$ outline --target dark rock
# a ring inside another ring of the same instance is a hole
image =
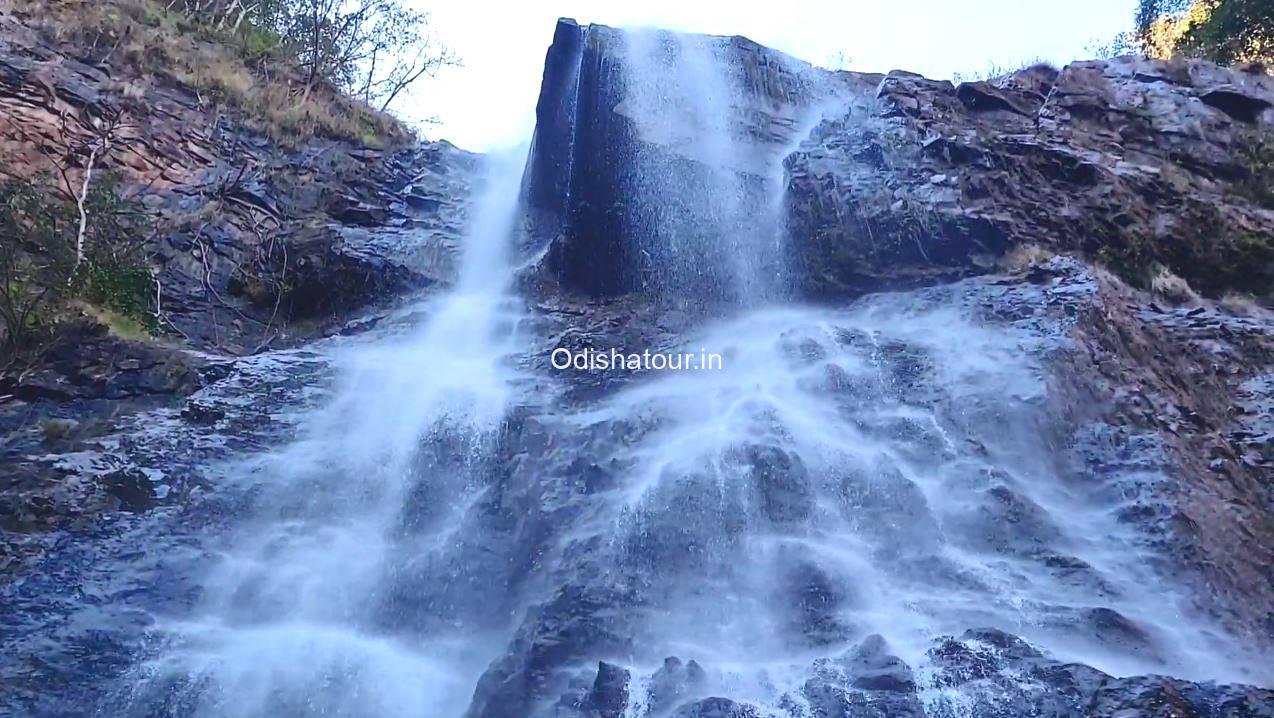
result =
[[[862,690],[907,693],[914,692],[916,688],[915,680],[910,669],[905,662],[888,652],[888,646],[881,636],[874,634],[867,637],[841,661],[851,679],[851,686]]]
[[[665,658],[663,665],[651,676],[648,690],[647,703],[651,712],[658,714],[680,704],[689,698],[701,693],[706,689],[707,677],[702,668],[693,660],[683,664],[681,660],[675,657]]]
[[[1152,639],[1147,631],[1117,611],[1105,607],[1086,609],[1081,613],[1081,619],[1091,627],[1097,639],[1113,648],[1130,653],[1140,653],[1149,657],[1154,657],[1158,655]]]
[[[670,196],[695,196],[695,188],[719,180],[719,173],[729,174],[750,203],[759,203],[766,179],[755,168],[761,159],[774,156],[798,128],[790,117],[772,117],[767,107],[809,108],[827,90],[807,81],[802,69],[809,66],[740,37],[680,36],[656,32],[652,42],[671,49],[684,41],[738,69],[737,81],[745,106],[738,114],[748,126],[738,133],[738,141],[748,146],[747,168],[708,165],[693,149],[643,132],[637,120],[644,114],[689,112],[663,93],[647,98],[628,74],[623,31],[599,25],[583,27],[565,19],[558,24],[546,61],[537,110],[537,127],[528,168],[528,202],[551,237],[545,267],[568,287],[596,296],[611,296],[648,287],[659,287],[683,297],[699,293],[722,299],[724,263],[716,260],[714,247],[729,246],[746,227],[717,227],[701,220],[713,211],[694,202],[668,202]],[[670,233],[681,235],[676,251],[663,239]],[[674,62],[675,50],[656,54],[660,61]],[[828,86],[842,82],[829,76]]]
[[[1203,102],[1220,110],[1237,120],[1248,123],[1255,123],[1265,111],[1274,106],[1270,98],[1233,86],[1219,86],[1201,93],[1199,97]]]
[[[385,208],[368,204],[346,196],[339,196],[333,199],[327,210],[328,215],[342,223],[356,226],[369,227],[386,225],[389,215]]]
[[[630,601],[614,589],[570,585],[562,588],[550,601],[530,612],[506,654],[492,663],[479,681],[468,713],[475,718],[523,718],[531,714],[531,707],[545,697],[561,690],[566,666],[573,661],[595,653],[620,653],[628,647],[622,634],[619,610]],[[692,671],[674,659],[675,665],[667,668],[665,686],[684,688],[691,676],[702,674],[696,663]]]
[[[182,410],[181,414],[183,418],[192,423],[207,425],[211,425],[224,418],[226,413],[224,409],[195,401],[190,401]]]
[[[599,662],[597,674],[588,697],[590,706],[597,711],[599,718],[621,718],[627,704],[629,695],[629,673],[626,669],[604,662]]]
[[[806,561],[797,561],[787,572],[787,588],[781,596],[782,602],[792,608],[795,633],[811,645],[827,645],[842,641],[850,631],[839,614],[846,608],[845,586],[835,584],[816,564]]]
[[[1004,110],[1028,117],[1033,116],[1037,108],[1031,107],[1022,107],[1003,91],[984,81],[962,83],[956,87],[956,97],[967,107],[973,111]]]
[[[104,475],[101,480],[111,495],[118,499],[122,508],[127,511],[134,512],[142,512],[148,510],[154,506],[156,502],[153,486],[148,476],[141,472],[129,470],[121,470]]]
[[[789,523],[805,521],[812,511],[814,498],[809,473],[800,457],[773,446],[750,445],[737,457],[760,496],[762,509],[766,517],[777,523]]]
[[[715,697],[701,700],[681,706],[672,714],[672,718],[760,718],[760,713],[753,707],[735,702],[726,698]]]
[[[1266,250],[1252,265],[1244,236],[1271,234],[1270,217],[1244,199],[1248,147],[1255,147],[1274,121],[1265,109],[1274,98],[1274,83],[1244,81],[1242,92],[1232,91],[1239,73],[1192,61],[1178,84],[1146,83],[1140,77],[1169,70],[1165,62],[1125,59],[1072,63],[1048,82],[1031,69],[993,82],[966,83],[957,88],[904,74],[893,74],[880,85],[875,109],[846,108],[841,117],[829,117],[788,160],[789,228],[810,293],[851,294],[936,281],[984,271],[1011,246],[1035,245],[1098,256],[1127,278],[1148,283],[1150,261],[1158,261],[1209,295],[1233,289],[1263,294],[1274,284],[1261,268],[1256,279],[1244,267],[1270,267]],[[956,177],[957,188],[945,192],[928,182],[936,173]],[[1047,99],[1030,85],[1047,84]],[[869,147],[883,158],[865,162]],[[1190,123],[1207,130],[1187,132]]]
[[[1234,686],[1199,685],[1163,677],[1150,676],[1107,680],[1094,694],[1089,705],[1089,715],[1134,716],[1149,718],[1208,718],[1212,716],[1231,716],[1246,718],[1267,718],[1274,715],[1274,691]]]
[[[28,401],[66,401],[74,399],[108,399],[119,400],[146,397],[182,396],[193,392],[212,378],[202,372],[208,361],[191,353],[159,343],[127,340],[114,336],[103,324],[86,319],[60,326],[35,366],[23,371],[0,376],[0,391]]]

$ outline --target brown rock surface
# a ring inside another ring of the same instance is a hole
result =
[[[1148,283],[1154,263],[1162,264],[1210,296],[1234,290],[1267,297],[1274,284],[1274,199],[1271,188],[1274,135],[1274,79],[1195,61],[1173,62],[1122,58],[1073,63],[1059,71],[1039,65],[993,81],[953,84],[899,72],[889,73],[871,98],[856,97],[839,117],[828,118],[788,160],[790,235],[798,250],[808,291],[818,295],[854,293],[986,271],[1010,247],[1029,245],[1082,253],[1099,260],[1140,285]]]

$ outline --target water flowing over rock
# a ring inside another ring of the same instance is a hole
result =
[[[538,109],[530,204],[554,216],[562,233],[549,251],[551,272],[567,285],[602,296],[648,286],[652,262],[667,272],[678,262],[651,255],[648,245],[681,246],[694,231],[665,217],[680,212],[721,220],[700,175],[729,168],[743,185],[767,180],[766,162],[776,153],[787,157],[783,214],[790,245],[770,245],[769,265],[779,266],[789,251],[805,293],[843,296],[941,281],[990,271],[1008,248],[1031,245],[1098,256],[1131,278],[1147,281],[1154,262],[1162,264],[1214,297],[1233,289],[1263,295],[1274,285],[1274,198],[1269,193],[1274,82],[1268,77],[1194,61],[1161,61],[1127,58],[1027,68],[997,80],[953,84],[898,71],[883,75],[821,70],[740,38],[681,40],[667,34],[646,40],[684,66],[695,43],[711,46],[737,86],[714,99],[699,75],[648,68],[631,48],[638,34],[567,22],[560,23],[549,55]],[[732,153],[715,153],[699,109],[706,105],[725,116]],[[697,265],[725,266],[738,248],[709,241],[716,254],[680,257]],[[760,189],[740,199],[753,223],[759,216]],[[660,89],[652,100],[632,76],[644,71]],[[647,197],[657,197],[663,224],[644,216]],[[703,92],[696,103],[676,94],[682,82]],[[677,274],[677,285],[692,293],[698,289]]]
[[[479,160],[435,144],[411,155],[417,184],[378,180],[322,211],[381,258],[422,255],[444,286],[308,344],[237,357],[207,353],[171,376],[147,355],[129,357],[121,396],[48,387],[2,415],[14,434],[3,460],[16,474],[0,508],[7,556],[0,591],[0,711],[22,715],[199,716],[450,716],[469,718],[879,718],[1274,715],[1271,622],[1274,316],[1265,307],[1155,293],[1129,283],[1158,261],[1207,293],[1268,291],[1270,208],[1246,151],[1270,142],[1270,80],[1208,65],[1124,59],[1027,69],[998,80],[954,85],[902,72],[874,75],[817,69],[746,40],[584,26],[561,20],[548,53],[533,140],[527,153]],[[558,349],[720,355],[721,365],[672,371],[555,369]],[[319,271],[304,304],[328,313],[345,286]],[[102,371],[65,350],[60,371],[89,383]],[[22,423],[30,405],[59,421],[39,428]],[[416,220],[388,230],[405,206]]]
[[[781,212],[773,185],[782,183],[782,159],[817,117],[817,110],[834,92],[838,84],[812,71],[809,65],[739,37],[721,38],[652,31],[619,31],[603,26],[580,27],[571,21],[560,21],[548,54],[530,166],[528,204],[560,238],[551,243],[547,263],[564,282],[598,296],[643,289],[686,296],[697,294],[720,300],[767,294],[788,271],[780,227]]]

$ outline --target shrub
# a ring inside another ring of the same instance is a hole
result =
[[[1136,22],[1138,43],[1147,54],[1158,57],[1167,57],[1179,54],[1202,57],[1223,64],[1243,62],[1269,62],[1274,60],[1274,4],[1268,0],[1139,0]]]
[[[154,291],[153,277],[138,257],[150,223],[136,203],[120,196],[114,176],[103,173],[96,175],[84,202],[86,220],[82,246],[82,257],[76,257],[80,226],[78,205],[47,176],[0,182],[0,318],[3,322],[0,357],[6,364],[39,342],[60,319],[70,301],[83,300],[100,306],[151,329],[156,326],[151,304]]]
[[[410,83],[453,61],[449,53],[431,43],[421,14],[402,15],[412,21],[397,32],[344,56],[344,70],[313,73],[304,66],[305,56],[296,40],[280,33],[277,18],[267,13],[271,3],[246,3],[250,10],[241,21],[222,21],[215,11],[239,4],[212,1],[159,3],[154,0],[108,0],[73,4],[52,0],[17,0],[27,22],[56,43],[80,45],[91,63],[112,67],[112,75],[146,84],[172,78],[190,86],[204,98],[240,111],[243,123],[286,146],[294,146],[316,135],[349,140],[376,147],[397,146],[412,142],[412,131],[385,110]],[[295,13],[319,0],[294,0],[287,12]],[[395,43],[410,40],[412,53],[389,52]]]
[[[1199,302],[1199,296],[1195,293],[1186,280],[1180,277],[1161,265],[1156,265],[1154,273],[1150,281],[1150,288],[1153,293],[1174,304],[1184,304],[1195,303]]]

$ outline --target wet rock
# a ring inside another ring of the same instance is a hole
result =
[[[1060,71],[1031,68],[991,81],[952,85],[894,72],[879,85],[876,107],[857,108],[848,103],[842,117],[829,117],[788,160],[789,223],[810,293],[854,294],[983,272],[1010,247],[1029,244],[1098,256],[1127,278],[1149,282],[1149,260],[1158,261],[1210,296],[1232,288],[1264,295],[1274,283],[1261,269],[1252,277],[1247,252],[1257,251],[1259,267],[1269,267],[1270,246],[1248,246],[1244,236],[1271,234],[1271,218],[1249,199],[1241,178],[1248,176],[1250,148],[1260,145],[1273,123],[1274,83],[1197,61],[1175,63],[1131,58],[1072,63]],[[960,177],[956,193],[934,193],[931,178],[939,173]]]
[[[1168,678],[1151,676],[1108,680],[1094,693],[1090,703],[1090,714],[1123,718],[1135,716],[1147,718],[1203,718],[1216,715],[1257,718],[1267,718],[1274,715],[1274,691],[1234,686],[1218,686],[1211,684],[1194,684]]]
[[[623,632],[622,607],[632,601],[621,592],[609,587],[569,585],[564,587],[549,601],[529,613],[506,653],[489,667],[478,682],[469,712],[475,718],[522,718],[532,714],[532,707],[545,698],[561,691],[566,680],[565,670],[570,663],[591,654],[611,654],[624,652],[629,646]],[[702,672],[695,663],[693,671],[675,659],[670,659],[664,685],[684,688],[691,676],[699,676]]]
[[[680,707],[672,714],[672,718],[759,718],[761,714],[754,708],[726,698],[715,697],[701,700]]]
[[[1099,641],[1119,650],[1131,653],[1138,653],[1154,659],[1158,656],[1158,652],[1150,635],[1146,630],[1117,611],[1109,608],[1099,607],[1084,610],[1079,618],[1089,626]]]
[[[810,645],[818,646],[841,642],[850,632],[850,627],[846,625],[840,614],[846,609],[846,588],[842,583],[836,582],[814,563],[799,559],[787,572],[787,589],[779,599],[792,608],[794,632]]]
[[[845,687],[836,682],[816,678],[806,682],[801,692],[810,705],[812,718],[924,718],[926,714],[923,706],[916,695],[912,693],[878,692],[865,692]]]
[[[187,421],[198,424],[207,425],[214,424],[224,418],[226,413],[223,408],[197,401],[189,401],[182,410],[181,414]]]
[[[626,669],[604,662],[599,662],[597,674],[588,697],[590,706],[597,711],[599,718],[620,718],[623,714],[629,695],[629,673]]]
[[[985,500],[972,522],[963,528],[966,533],[969,544],[991,552],[1009,554],[1035,555],[1048,546],[1055,545],[1061,535],[1048,513],[1028,498],[1004,485],[991,486],[985,493]]]
[[[854,649],[841,660],[854,688],[871,691],[885,691],[899,693],[907,693],[914,692],[916,688],[915,680],[910,669],[905,662],[888,652],[888,646],[881,636],[874,634],[865,639]]]
[[[648,690],[647,703],[651,713],[658,714],[684,702],[688,698],[701,693],[707,688],[707,676],[701,667],[693,659],[684,664],[678,657],[667,657],[663,664],[651,677]],[[700,715],[695,712],[686,715]]]
[[[534,150],[528,164],[528,202],[546,231],[548,248],[544,269],[564,286],[595,296],[613,296],[648,287],[668,288],[671,293],[692,299],[697,291],[720,300],[725,267],[708,248],[715,239],[727,244],[752,227],[715,227],[699,221],[692,203],[666,201],[673,188],[693,189],[727,174],[747,203],[760,201],[768,173],[760,171],[800,129],[794,117],[829,91],[801,74],[806,64],[741,38],[687,37],[697,51],[719,56],[736,69],[743,127],[736,134],[738,143],[748,146],[739,166],[718,167],[704,160],[703,154],[671,137],[643,130],[641,112],[675,114],[683,110],[675,101],[662,109],[643,106],[642,86],[628,74],[625,32],[600,25],[583,27],[570,20],[559,21],[546,61],[538,104]],[[679,233],[678,255],[668,255],[670,243],[658,241],[663,230]],[[655,32],[653,42],[673,46],[673,37]],[[841,82],[829,74],[829,86]],[[783,116],[774,113],[774,107],[787,110]],[[645,168],[633,166],[638,157]]]
[[[145,473],[134,470],[121,470],[104,475],[101,480],[110,494],[119,500],[121,506],[124,510],[136,513],[148,510],[156,504],[156,496],[151,480]]]
[[[737,458],[743,465],[748,477],[760,496],[762,512],[771,520],[779,524],[801,522],[808,518],[813,508],[813,490],[808,470],[799,456],[774,446],[749,445]]]

